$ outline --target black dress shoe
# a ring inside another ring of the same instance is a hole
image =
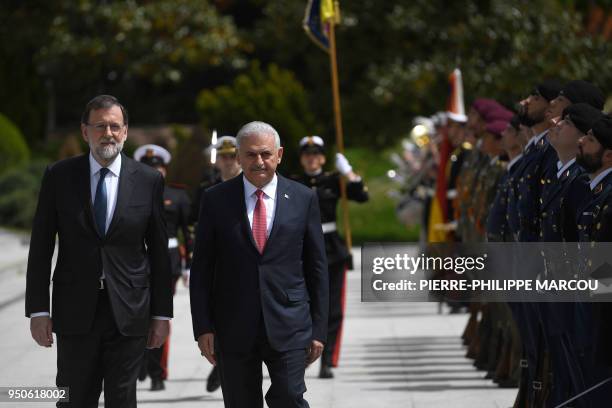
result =
[[[219,374],[217,367],[215,366],[210,373],[207,380],[206,390],[209,392],[213,392],[217,390],[221,385]]]
[[[320,371],[319,374],[319,378],[324,379],[330,379],[334,377],[334,375],[332,371],[330,366],[325,365],[321,365]]]
[[[164,390],[165,388],[164,382],[162,379],[152,378],[151,386],[150,391],[157,391]]]

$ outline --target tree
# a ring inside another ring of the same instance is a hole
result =
[[[30,156],[30,152],[21,132],[19,130],[6,116],[0,114],[0,156],[2,159],[0,162],[0,174],[13,167],[26,163]]]
[[[220,130],[220,135],[227,134],[235,135],[241,126],[253,120],[261,120],[269,123],[279,132],[286,156],[290,160],[283,160],[284,166],[288,171],[296,171],[297,146],[300,139],[307,135],[316,134],[318,130],[307,102],[306,91],[302,85],[291,72],[280,68],[273,64],[269,65],[266,69],[262,69],[258,63],[254,62],[248,71],[236,77],[230,85],[217,87],[211,90],[202,90],[197,99],[197,107],[202,119],[203,128]]]
[[[19,91],[9,83],[16,77],[22,85],[31,80],[36,84],[37,103],[22,96],[16,112],[28,110],[33,111],[29,116],[33,120],[47,117],[46,128],[51,131],[57,124],[74,124],[86,102],[97,93],[111,93],[119,97],[129,109],[133,120],[149,123],[197,120],[193,101],[198,90],[205,86],[213,86],[225,82],[229,72],[247,66],[243,54],[247,45],[239,36],[231,18],[221,16],[209,1],[193,0],[152,0],[148,1],[90,0],[59,0],[52,2],[34,0],[30,2],[13,2],[2,7],[0,16],[6,24],[1,41],[5,61],[0,64],[2,80],[14,94]],[[40,132],[42,127],[35,127],[27,132]],[[33,26],[29,18],[39,24]],[[12,42],[16,34],[18,43]]]
[[[356,144],[384,146],[395,141],[409,130],[411,118],[418,114],[428,114],[445,109],[448,75],[457,64],[462,68],[467,103],[479,96],[494,97],[509,106],[530,91],[535,83],[547,77],[556,77],[562,80],[579,79],[592,80],[608,93],[612,88],[612,50],[605,38],[587,35],[582,15],[570,6],[556,0],[466,0],[450,2],[439,0],[400,0],[389,2],[374,0],[341,1],[343,21],[337,32],[341,88],[346,139],[347,145]],[[313,111],[325,135],[334,135],[327,56],[306,38],[301,27],[305,2],[279,0],[267,3],[251,37],[255,45],[255,56],[265,63],[273,61],[283,67],[293,70],[306,87]]]

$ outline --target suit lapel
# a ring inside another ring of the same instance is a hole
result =
[[[244,174],[240,175],[228,182],[234,182],[233,187],[236,191],[236,195],[240,198],[236,206],[236,210],[238,211],[241,222],[241,227],[245,236],[247,236],[256,252],[259,254],[256,243],[254,239],[248,218],[246,206],[246,201],[244,187],[244,182],[243,180]]]
[[[85,214],[85,221],[92,230],[99,236],[101,236],[97,228],[93,215],[93,207],[91,193],[91,180],[89,160],[89,154],[84,154],[78,163],[78,168],[74,175],[74,182],[77,189],[77,194],[82,204]]]
[[[115,208],[111,222],[107,230],[106,237],[110,236],[117,225],[119,220],[126,208],[129,204],[132,193],[134,189],[134,174],[137,170],[129,158],[122,154],[120,174]]]

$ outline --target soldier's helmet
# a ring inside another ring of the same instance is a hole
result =
[[[300,155],[303,154],[324,154],[325,152],[324,147],[324,143],[323,139],[319,136],[314,135],[312,136],[307,136],[302,138],[299,143],[299,151]]]
[[[162,166],[166,167],[171,161],[171,154],[164,148],[160,146],[153,144],[149,144],[138,147],[135,151],[133,156],[136,161],[139,161],[152,167],[157,167]]]
[[[223,154],[234,155],[236,154],[237,146],[236,138],[232,136],[227,135],[219,138],[217,142],[214,147],[219,155]]]

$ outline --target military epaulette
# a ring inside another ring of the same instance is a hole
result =
[[[178,183],[168,183],[168,186],[171,187],[179,189],[184,190],[188,189],[188,186],[186,184]]]

